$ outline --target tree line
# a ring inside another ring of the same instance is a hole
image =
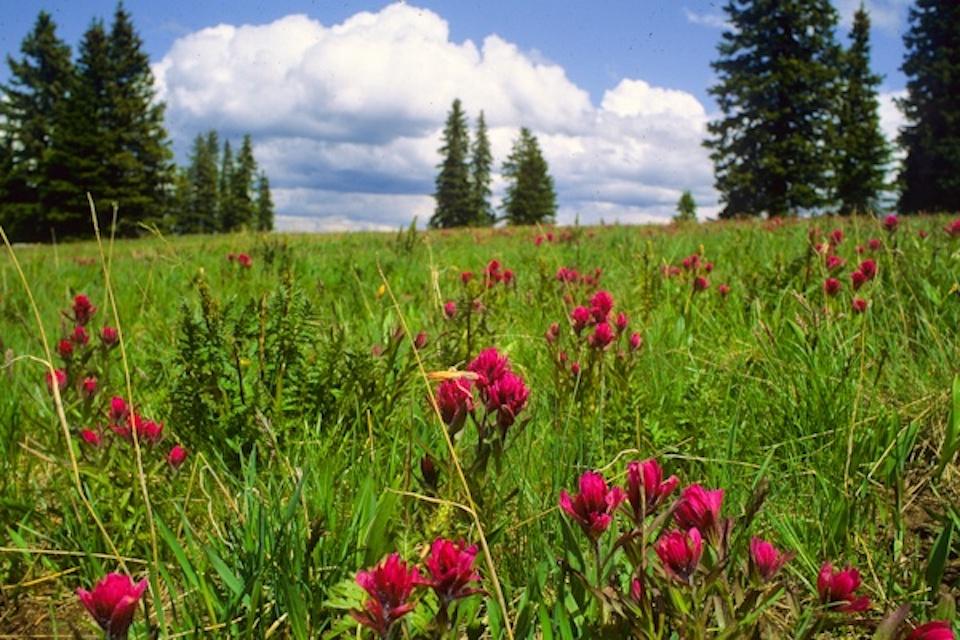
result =
[[[439,151],[443,158],[438,168],[435,193],[436,207],[429,225],[434,228],[445,228],[461,226],[490,226],[503,219],[510,224],[532,224],[553,222],[556,211],[556,197],[553,180],[536,138],[528,128],[522,127],[510,153],[503,164],[501,174],[507,181],[506,192],[500,207],[504,215],[497,216],[490,202],[493,159],[484,116],[482,110],[477,120],[475,138],[471,144],[466,114],[459,99],[454,99],[443,132],[443,144]]]
[[[149,61],[129,13],[118,3],[110,26],[95,18],[82,37],[75,61],[68,45],[58,37],[55,23],[49,13],[41,10],[31,31],[21,43],[21,58],[7,57],[11,80],[0,88],[0,223],[13,240],[50,240],[52,236],[84,236],[93,233],[86,193],[90,193],[101,209],[118,202],[120,233],[134,233],[145,227],[170,232],[225,231],[245,226],[266,229],[272,228],[272,204],[267,177],[257,170],[249,137],[245,137],[236,161],[224,151],[225,158],[213,171],[219,187],[211,208],[200,192],[207,188],[205,158],[197,156],[196,145],[188,168],[177,169],[164,123],[164,104],[158,100]]]
[[[721,196],[721,217],[815,213],[835,210],[842,214],[875,212],[898,192],[897,208],[904,213],[956,210],[960,201],[960,4],[953,0],[918,0],[909,13],[909,27],[903,38],[907,49],[902,69],[908,78],[906,97],[898,103],[907,121],[897,137],[905,156],[895,184],[887,184],[893,151],[880,130],[878,88],[882,79],[870,70],[869,14],[862,4],[855,14],[848,48],[840,47],[834,36],[839,16],[829,0],[782,2],[774,0],[729,0],[724,7],[728,25],[718,46],[718,58],[712,65],[719,81],[709,90],[718,103],[722,116],[708,125],[709,138],[705,141],[715,167],[715,185]]]

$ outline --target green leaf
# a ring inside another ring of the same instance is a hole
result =
[[[925,574],[926,582],[932,593],[935,594],[942,580],[947,562],[951,544],[954,525],[953,520],[947,520],[931,551],[930,557]]]
[[[936,470],[934,476],[938,478],[942,475],[943,471],[955,455],[960,444],[960,376],[955,376],[953,381],[952,390],[952,397],[950,418],[947,424],[947,428],[940,451],[940,459]]]
[[[241,597],[244,591],[244,584],[232,571],[216,551],[210,547],[206,547],[205,552],[212,565],[225,584],[233,593],[236,598]]]

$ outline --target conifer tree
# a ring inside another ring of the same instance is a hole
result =
[[[121,218],[129,224],[155,222],[165,207],[165,201],[172,179],[172,155],[163,121],[165,106],[156,102],[156,91],[148,56],[143,50],[143,42],[133,25],[130,15],[120,2],[115,11],[108,42],[111,76],[108,92],[106,129],[100,132],[108,143],[108,153],[104,158],[106,183],[100,196],[119,202]]]
[[[696,213],[696,203],[690,190],[685,190],[678,201],[677,206],[677,214],[673,217],[673,221],[681,223],[692,222],[696,222],[697,218]]]
[[[271,195],[268,177],[262,170],[259,174],[257,184],[257,199],[256,203],[257,215],[257,229],[260,231],[272,231],[274,224],[274,206]]]
[[[190,184],[191,197],[189,207],[180,225],[181,231],[185,233],[210,233],[219,230],[220,226],[218,219],[218,175],[217,156],[219,151],[218,134],[212,130],[205,135],[199,134],[195,137],[190,157],[190,162],[187,174]]]
[[[43,191],[42,201],[48,223],[57,229],[58,236],[87,235],[91,232],[90,217],[86,194],[91,193],[102,215],[110,197],[105,158],[111,153],[113,135],[108,133],[109,122],[108,113],[113,73],[110,57],[108,36],[102,21],[95,20],[84,34],[80,46],[73,89],[58,111],[56,130],[50,154],[50,177]]]
[[[722,217],[759,214],[782,215],[826,206],[831,184],[831,133],[834,119],[838,52],[833,33],[838,17],[829,0],[807,0],[803,2],[782,2],[778,0],[729,0],[724,8],[731,28],[725,31],[718,47],[719,57],[712,65],[719,82],[708,91],[716,98],[723,117],[707,125],[710,136],[706,143],[715,167],[715,182],[723,204]]]
[[[878,207],[880,195],[886,189],[885,176],[890,157],[890,148],[880,128],[879,107],[877,89],[882,79],[870,71],[869,16],[862,4],[854,16],[853,27],[850,36],[851,44],[842,57],[844,74],[840,99],[839,121],[837,135],[836,198],[839,202],[841,214],[874,212]]]
[[[490,226],[495,222],[495,215],[489,200],[492,194],[490,186],[491,180],[492,154],[483,111],[481,111],[478,118],[470,165],[470,173],[473,204],[471,208],[474,213],[474,224],[478,226]]]
[[[905,212],[955,211],[960,205],[960,4],[954,0],[917,0],[916,5],[910,9],[908,30],[904,37],[906,52],[902,70],[907,77],[907,96],[899,103],[907,122],[901,130],[899,141],[907,153],[899,178],[902,190],[899,203],[900,209]]]
[[[436,202],[435,212],[430,221],[429,226],[435,228],[444,228],[467,225],[474,221],[473,201],[467,157],[469,150],[469,137],[467,121],[459,99],[454,99],[443,132],[443,145],[439,150],[444,159],[438,167],[440,171],[436,179],[436,190],[434,195]]]
[[[257,172],[257,168],[253,153],[251,136],[247,133],[243,139],[230,180],[231,184],[231,195],[235,218],[230,226],[224,226],[224,231],[231,231],[243,227],[251,228],[257,225],[254,197],[254,180]]]
[[[220,162],[218,197],[218,229],[228,231],[237,226],[237,214],[234,202],[232,187],[233,175],[235,171],[235,164],[230,141],[226,139],[223,144],[223,149]]]
[[[503,175],[509,182],[504,200],[501,206],[509,223],[515,225],[527,225],[552,222],[556,212],[556,198],[553,181],[548,172],[548,166],[542,155],[537,139],[525,126],[514,143],[511,153],[503,166]]]
[[[70,91],[74,78],[69,46],[58,38],[54,21],[46,11],[40,11],[32,30],[21,43],[22,58],[16,60],[8,56],[7,61],[10,71],[10,83],[0,88],[0,108],[0,222],[14,239],[44,239],[49,237],[48,222],[42,202],[42,194],[50,178],[50,154],[57,129],[57,117]]]

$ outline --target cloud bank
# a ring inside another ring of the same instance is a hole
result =
[[[432,194],[443,123],[453,98],[460,98],[471,119],[484,110],[497,168],[504,161],[520,126],[530,127],[539,138],[558,190],[559,220],[642,222],[669,218],[683,189],[691,189],[705,214],[716,210],[710,161],[701,145],[708,115],[694,95],[626,78],[605,92],[599,105],[593,104],[588,93],[568,79],[563,68],[494,34],[479,43],[451,41],[448,23],[436,13],[399,2],[376,12],[360,12],[339,24],[325,25],[304,15],[291,15],[264,25],[219,25],[180,37],[153,69],[174,139],[184,145],[197,133],[213,127],[230,137],[252,133],[257,158],[272,180],[280,228],[303,230],[396,228],[417,216],[422,224],[433,212]],[[502,192],[502,178],[494,176],[494,205]]]

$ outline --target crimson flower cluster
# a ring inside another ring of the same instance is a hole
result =
[[[815,226],[810,231],[810,237],[814,245],[814,252],[822,257],[825,270],[829,274],[823,281],[822,288],[826,297],[835,297],[839,295],[844,287],[842,281],[838,276],[847,262],[836,253],[845,236],[840,228],[831,231],[826,242],[815,242],[820,232]],[[876,278],[877,274],[877,264],[875,260],[869,258],[861,261],[855,269],[850,274],[851,285],[854,291],[858,291],[867,283]],[[869,301],[859,296],[854,296],[851,302],[851,310],[857,314],[865,313],[869,306]],[[882,245],[878,239],[871,239],[869,245],[872,251],[878,250]],[[865,252],[862,246],[857,248],[858,253]]]
[[[566,243],[572,242],[576,239],[576,235],[571,230],[565,230],[556,235],[553,231],[549,231],[544,234],[539,234],[534,237],[534,243],[537,247],[541,246],[544,242],[551,243],[557,242]]]
[[[666,508],[667,500],[680,483],[675,475],[664,479],[663,469],[655,458],[628,463],[626,485],[622,487],[610,485],[600,472],[587,471],[579,478],[579,492],[573,495],[560,491],[559,507],[598,549],[601,536],[610,528],[618,512],[626,513],[631,527],[615,546],[628,543],[644,526],[646,520]],[[708,544],[720,558],[726,553],[733,521],[721,515],[724,497],[723,488],[709,489],[695,483],[687,486],[663,516],[672,518],[676,528],[662,532],[652,545],[664,577],[675,584],[690,585],[698,573]],[[852,568],[834,572],[832,565],[825,563],[817,580],[821,603],[829,604],[846,613],[865,611],[869,606],[869,598],[855,594],[860,585],[859,574]],[[770,542],[758,537],[752,537],[748,549],[749,576],[759,585],[769,583],[793,557],[792,553],[783,552]],[[631,581],[631,591],[640,594],[646,593],[642,573]]]
[[[700,253],[694,253],[682,259],[679,264],[665,264],[661,266],[661,274],[666,278],[689,278],[690,286],[694,293],[701,293],[709,289],[711,285],[709,276],[714,270],[714,263],[705,259]],[[716,289],[721,298],[726,298],[732,289],[729,284],[723,283]]]
[[[592,273],[582,273],[574,268],[561,266],[556,273],[556,280],[562,283],[570,285],[581,285],[591,289],[599,285],[602,274],[602,269],[598,267],[594,269]]]
[[[590,297],[589,302],[574,307],[569,313],[568,322],[575,340],[576,349],[579,354],[585,347],[589,358],[595,354],[602,354],[622,339],[632,352],[638,350],[642,344],[642,337],[637,331],[628,335],[629,319],[625,312],[613,313],[615,302],[613,297],[607,290],[600,290]],[[578,377],[582,371],[579,359],[571,360],[566,351],[559,349],[561,336],[561,324],[555,321],[548,328],[544,335],[548,344],[555,348],[554,359],[556,364],[561,371],[568,371],[573,378]],[[625,351],[620,350],[619,354],[625,357]]]
[[[103,377],[100,372],[106,370],[106,363],[93,357],[98,354],[104,358],[108,357],[111,350],[119,344],[119,331],[113,327],[105,325],[99,329],[100,345],[96,350],[91,343],[92,322],[98,309],[86,294],[76,294],[70,308],[62,314],[74,325],[68,336],[60,341],[57,350],[65,362],[65,367],[46,372],[45,381],[50,392],[55,385],[62,394],[73,389],[81,398],[79,420],[105,420],[106,429],[103,425],[79,429],[78,437],[89,449],[98,449],[104,446],[104,434],[110,432],[128,442],[132,442],[134,432],[140,442],[153,446],[158,444],[162,438],[164,427],[161,422],[145,418],[137,413],[131,411],[123,397],[114,396],[107,402],[101,390]],[[178,468],[186,460],[187,450],[176,444],[166,457],[171,467]]]
[[[356,576],[356,582],[369,596],[361,609],[354,609],[349,612],[356,621],[372,630],[381,638],[389,637],[393,625],[417,607],[412,595],[418,587],[427,587],[435,593],[440,604],[438,619],[447,620],[447,610],[456,601],[483,591],[475,586],[481,579],[474,566],[478,551],[475,545],[438,538],[433,543],[425,561],[425,574],[419,568],[405,561],[396,553],[389,554],[381,563],[370,569],[359,571]]]
[[[489,418],[498,427],[501,437],[505,437],[507,429],[514,424],[519,414],[526,406],[529,396],[529,390],[521,377],[512,370],[509,359],[494,348],[489,348],[480,352],[466,368],[473,376],[465,376],[444,381],[438,388],[435,397],[442,418],[454,434],[461,429],[468,415],[476,418],[475,412],[478,406],[483,406],[485,413],[484,418],[476,422],[483,432]],[[475,389],[480,402],[473,397]]]
[[[514,282],[515,278],[514,272],[510,269],[502,269],[501,263],[495,259],[491,259],[483,271],[484,279],[484,284],[486,288],[491,288],[497,284],[502,284],[507,287]]]

